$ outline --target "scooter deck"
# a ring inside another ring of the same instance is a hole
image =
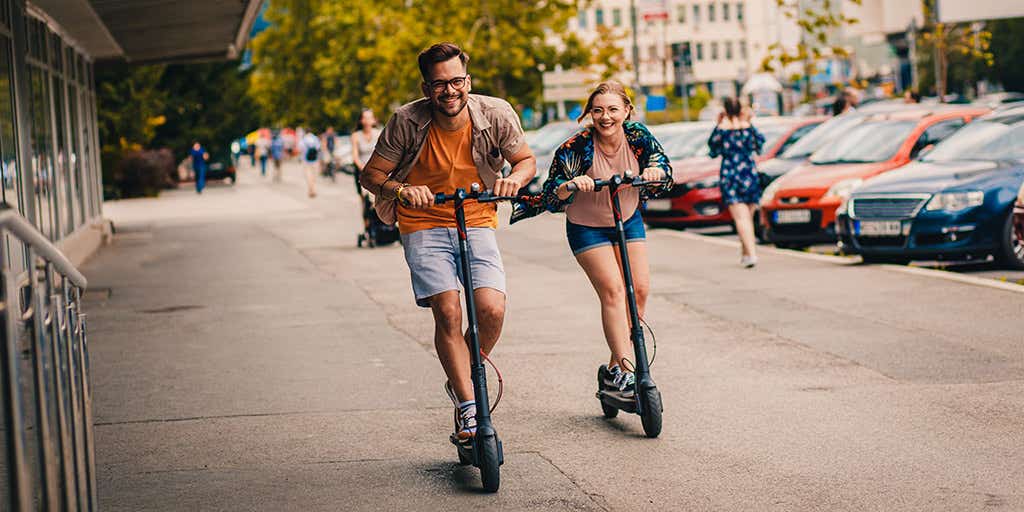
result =
[[[622,396],[616,392],[611,392],[604,390],[600,390],[596,393],[596,397],[603,403],[610,406],[628,413],[638,414],[637,402],[635,396],[627,398]]]

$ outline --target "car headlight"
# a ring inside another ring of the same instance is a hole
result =
[[[767,205],[771,203],[774,199],[776,194],[780,187],[778,180],[771,183],[766,187],[762,193],[760,201],[760,205]]]
[[[981,205],[984,201],[984,192],[980,191],[967,191],[963,192],[954,192],[935,194],[925,207],[929,211],[935,211],[939,210],[952,211],[958,211]]]
[[[713,176],[697,182],[694,185],[695,188],[713,188],[719,186],[719,176]]]
[[[825,197],[831,196],[843,198],[847,197],[858,187],[863,183],[863,179],[859,178],[852,178],[839,181],[827,190]]]

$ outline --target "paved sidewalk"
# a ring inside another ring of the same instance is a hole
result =
[[[507,448],[500,493],[481,495],[476,469],[459,467],[447,438],[451,414],[440,386],[444,377],[433,353],[431,315],[414,306],[400,246],[357,250],[354,239],[361,223],[351,177],[321,183],[319,198],[307,200],[297,166],[288,166],[286,183],[273,185],[244,168],[238,186],[213,184],[200,196],[185,188],[154,199],[108,203],[104,209],[117,228],[116,240],[83,267],[91,287],[88,298],[101,506],[106,510],[957,510],[1024,509],[1024,347],[1021,342],[1021,294],[879,270],[766,254],[756,271],[740,270],[733,249],[652,230],[649,236],[655,287],[647,315],[659,338],[655,377],[665,397],[665,432],[658,440],[645,440],[637,417],[602,420],[593,392],[596,367],[606,356],[594,293],[566,249],[561,218],[546,216],[503,230],[499,237],[509,278],[509,309],[504,336],[494,355],[508,387],[494,420]]]

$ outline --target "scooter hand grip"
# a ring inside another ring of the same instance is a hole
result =
[[[437,193],[439,194],[435,194],[435,204],[441,204],[445,203],[446,199],[445,194],[443,193]]]
[[[569,182],[566,187],[567,191],[574,192],[578,190],[578,188],[577,184],[573,182]]]

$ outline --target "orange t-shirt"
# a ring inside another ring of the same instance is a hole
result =
[[[455,131],[445,130],[432,123],[422,150],[405,181],[411,185],[425,185],[434,193],[453,194],[458,187],[468,191],[473,183],[482,183],[472,156],[472,126],[468,121],[465,126]],[[435,205],[426,209],[414,209],[398,204],[397,219],[400,233],[407,234],[426,229],[441,227],[456,227],[453,203],[449,202],[442,205]],[[464,208],[467,227],[497,227],[497,209],[495,203],[480,203],[470,200],[465,203]]]

